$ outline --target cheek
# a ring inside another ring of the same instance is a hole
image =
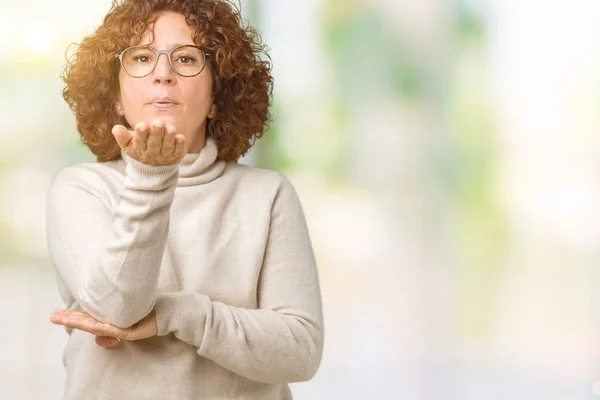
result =
[[[127,109],[131,110],[132,107],[135,107],[135,99],[138,98],[137,93],[138,92],[135,86],[136,85],[126,84],[121,87],[121,98],[124,106]]]
[[[123,77],[120,74],[120,95],[121,101],[124,107],[129,111],[138,107],[136,103],[140,101],[142,92],[140,85],[143,82],[135,81],[128,77],[127,76]]]
[[[211,83],[204,80],[189,86],[186,91],[186,96],[189,104],[193,104],[197,108],[208,109],[212,103],[212,92]]]

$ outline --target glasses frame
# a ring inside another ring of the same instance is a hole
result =
[[[177,75],[184,77],[193,77],[198,75],[203,72],[205,68],[207,59],[210,55],[206,53],[203,49],[198,46],[194,45],[184,45],[176,47],[169,51],[165,50],[155,50],[148,46],[142,45],[138,45],[134,46],[131,46],[125,49],[119,54],[114,57],[118,58],[121,66],[124,72],[129,76],[133,78],[143,78],[153,73],[158,63],[159,58],[161,54],[166,54],[170,67]],[[151,70],[146,75],[140,76],[135,76],[130,74],[126,69],[123,62],[123,57],[124,53],[133,48],[147,48],[155,53],[155,62]],[[173,65],[171,58],[171,54],[175,51],[184,47],[194,47],[198,49],[202,52],[203,56],[203,65],[201,69],[197,74],[191,75],[184,75],[178,72]]]

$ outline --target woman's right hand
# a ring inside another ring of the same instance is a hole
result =
[[[127,155],[147,165],[158,166],[177,164],[181,161],[187,152],[187,148],[184,135],[176,135],[174,126],[170,125],[166,126],[163,120],[155,120],[149,125],[145,122],[140,122],[136,124],[133,131],[129,131],[124,125],[115,125],[112,129],[112,133],[120,147],[125,151]]]

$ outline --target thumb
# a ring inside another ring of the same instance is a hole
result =
[[[115,138],[118,144],[122,149],[126,148],[129,144],[132,138],[132,136],[124,125],[116,125],[112,128],[111,132]]]
[[[96,336],[95,341],[98,346],[104,347],[106,348],[114,346],[120,343],[121,343],[121,341],[114,337],[113,337]]]

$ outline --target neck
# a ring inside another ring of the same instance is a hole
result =
[[[200,152],[205,146],[206,142],[206,124],[204,121],[201,126],[197,131],[198,133],[192,138],[188,138],[186,135],[186,142],[188,142],[187,147],[187,152],[196,154]]]

